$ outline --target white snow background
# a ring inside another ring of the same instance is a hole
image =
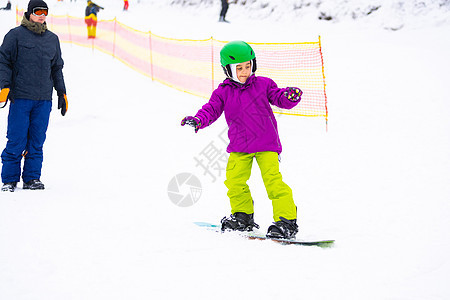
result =
[[[299,42],[322,39],[329,110],[328,133],[323,119],[277,115],[283,149],[281,169],[284,179],[292,188],[299,211],[300,237],[336,239],[335,248],[284,246],[268,241],[249,241],[230,234],[219,234],[196,227],[194,221],[217,222],[230,211],[223,177],[213,182],[193,160],[211,142],[219,143],[218,136],[227,127],[223,117],[210,127],[195,134],[192,127],[180,127],[181,118],[196,112],[206,100],[180,92],[155,82],[99,51],[63,43],[64,72],[69,103],[67,115],[62,117],[54,104],[44,150],[43,182],[47,185],[45,191],[24,191],[21,182],[15,193],[0,193],[0,300],[43,299],[394,299],[450,299],[450,251],[450,159],[449,78],[450,62],[449,1],[374,1],[380,8],[368,15],[366,1],[248,1],[247,5],[231,4],[228,13],[229,24],[217,23],[221,1],[158,1],[130,1],[130,11],[122,12],[122,1],[98,1],[105,9],[98,14],[101,19],[115,18],[132,27],[169,37],[231,40],[242,39],[251,42]],[[203,190],[199,202],[188,208],[177,207],[170,200],[167,192],[169,180],[183,172],[193,173],[201,180]],[[256,162],[249,183],[255,203],[255,219],[265,231],[272,221],[272,210]],[[48,1],[51,13],[84,17],[85,1]],[[15,12],[0,11],[0,37],[15,26]],[[0,110],[1,145],[5,145],[8,110]],[[330,21],[317,20],[322,11],[335,18]],[[26,8],[27,1],[21,0],[18,5]],[[304,7],[292,10],[294,4]]]

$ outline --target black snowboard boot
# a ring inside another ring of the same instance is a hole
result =
[[[37,190],[41,190],[45,189],[44,184],[38,179],[34,179],[25,183],[24,181],[23,185],[23,189]]]
[[[275,222],[268,228],[268,232],[266,236],[270,238],[275,238],[290,239],[295,238],[295,236],[298,231],[298,226],[296,223],[296,219],[292,220],[288,220],[282,217],[280,217],[280,221]]]
[[[3,191],[7,191],[14,192],[16,188],[17,184],[17,182],[10,182],[8,183],[4,183],[1,189]]]
[[[255,228],[259,229],[259,225],[255,223],[253,218],[253,214],[248,214],[241,212],[236,212],[228,217],[224,217],[221,221],[221,230],[223,231],[227,230],[238,231],[252,231],[254,227]]]

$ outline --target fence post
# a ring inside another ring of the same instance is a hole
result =
[[[112,55],[115,60],[115,55],[116,39],[116,29],[117,19],[115,16],[114,21],[114,28],[113,43],[113,55]]]
[[[70,17],[67,13],[67,16],[66,14],[68,27],[69,39],[72,46],[72,41],[71,30],[70,21]]]
[[[152,53],[152,34],[150,30],[149,32],[149,47],[150,63],[150,75],[153,82],[154,80],[153,60]]]
[[[324,66],[322,50],[321,43],[321,39],[320,34],[318,37],[319,49],[321,61],[322,67],[322,73],[324,89],[325,107],[326,114],[325,118],[326,124],[326,130],[328,133],[328,110],[327,103],[326,86],[325,77]]]
[[[211,92],[213,92],[215,88],[215,83],[214,85],[215,80],[214,71],[214,39],[212,35],[211,38],[211,66],[212,74],[211,79],[212,77],[212,88]]]

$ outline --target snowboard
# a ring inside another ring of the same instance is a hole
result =
[[[253,231],[246,232],[236,231],[238,235],[251,240],[268,240],[284,245],[288,245],[311,246],[316,246],[324,248],[332,247],[334,243],[334,240],[312,240],[294,239],[272,238],[268,237],[263,233],[254,229]],[[206,222],[194,222],[194,224],[200,227],[205,228],[209,230],[217,232],[222,233],[220,225]]]

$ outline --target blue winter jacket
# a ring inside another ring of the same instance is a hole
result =
[[[0,89],[6,87],[10,88],[9,99],[52,100],[53,86],[58,93],[58,95],[66,93],[65,85],[62,70],[64,64],[61,54],[60,44],[57,35],[48,30],[40,34],[31,31],[23,26],[19,26],[9,31],[5,36],[3,43],[0,47]]]

